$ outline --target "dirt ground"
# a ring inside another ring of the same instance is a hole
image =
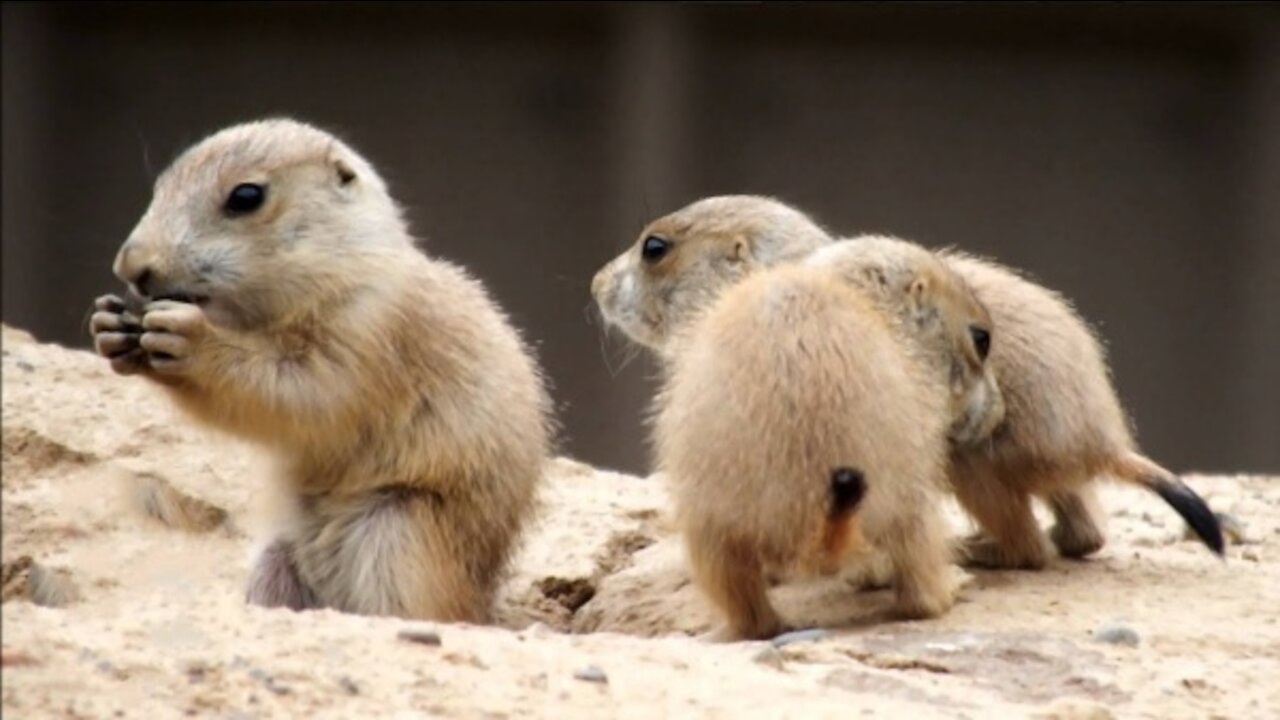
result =
[[[1089,562],[1054,561],[1045,572],[967,572],[959,604],[943,619],[921,622],[876,622],[889,592],[860,590],[844,578],[776,589],[779,608],[793,623],[828,625],[828,632],[780,646],[765,642],[715,645],[698,639],[713,617],[687,576],[679,546],[668,531],[661,480],[600,471],[564,457],[548,464],[544,513],[530,533],[501,599],[499,626],[481,627],[248,607],[241,599],[252,544],[258,535],[254,509],[265,471],[253,448],[193,426],[142,380],[119,378],[91,354],[39,343],[7,326],[3,336],[3,714],[5,718],[214,717],[623,717],[833,717],[1280,718],[1280,477],[1192,474],[1185,478],[1213,507],[1237,520],[1241,534],[1222,563],[1184,533],[1180,519],[1157,499],[1128,488],[1106,486],[1110,544]],[[138,499],[158,490],[192,497],[206,532],[178,532],[146,516]],[[957,533],[967,529],[952,506]]]

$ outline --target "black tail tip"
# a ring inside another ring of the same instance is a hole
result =
[[[1157,478],[1151,482],[1152,489],[1182,517],[1205,545],[1220,558],[1224,556],[1224,539],[1219,519],[1198,494],[1177,479]]]
[[[838,467],[831,474],[831,483],[832,501],[831,512],[832,516],[838,516],[854,510],[861,502],[865,494],[866,488],[865,479],[862,472],[856,469],[848,467]]]

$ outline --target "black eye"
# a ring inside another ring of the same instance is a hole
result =
[[[663,257],[669,250],[671,246],[670,242],[657,236],[647,236],[643,242],[642,247],[642,256],[645,261],[650,262],[655,262]]]
[[[250,183],[244,183],[236,186],[227,197],[224,207],[227,213],[237,215],[250,213],[261,207],[265,200],[266,190],[264,186]]]
[[[985,360],[989,354],[990,348],[990,336],[988,331],[974,325],[970,330],[971,337],[980,359]]]
[[[854,468],[841,467],[832,472],[831,479],[832,503],[830,513],[832,517],[838,517],[855,509],[860,503],[866,491],[866,486],[863,474]]]

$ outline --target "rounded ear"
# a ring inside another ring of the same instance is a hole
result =
[[[907,289],[907,303],[909,308],[917,315],[923,311],[928,304],[929,283],[926,278],[917,277],[912,279]]]
[[[742,238],[736,238],[734,242],[730,259],[736,262],[741,262],[750,258],[750,248],[746,240]]]
[[[340,158],[334,157],[331,162],[332,167],[341,186],[348,186],[357,179],[357,174],[350,164]]]

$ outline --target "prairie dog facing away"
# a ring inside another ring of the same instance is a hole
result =
[[[935,617],[951,607],[955,590],[950,577],[950,549],[935,499],[945,490],[947,407],[924,366],[874,302],[826,269],[787,265],[755,273],[730,286],[673,341],[653,418],[656,465],[671,485],[676,515],[696,583],[728,619],[718,639],[765,638],[785,629],[767,595],[768,577],[835,573],[845,555],[863,548],[883,552],[893,565],[897,615],[907,618]]]
[[[555,428],[542,375],[524,342],[480,282],[453,264],[428,257],[416,247],[400,211],[372,166],[345,143],[318,128],[286,118],[227,127],[186,150],[157,180],[151,204],[116,256],[113,272],[146,300],[138,326],[118,296],[101,297],[90,325],[96,348],[122,374],[139,373],[160,385],[193,418],[273,450],[280,464],[279,488],[294,507],[251,570],[248,601],[264,606],[329,607],[347,612],[449,621],[485,622],[494,592],[534,505],[536,488]]]
[[[1030,506],[1033,495],[1047,502],[1056,520],[1049,536],[1062,556],[1076,559],[1094,553],[1105,544],[1105,531],[1092,480],[1104,475],[1152,490],[1178,512],[1213,553],[1222,555],[1223,541],[1219,522],[1206,503],[1179,478],[1138,451],[1127,416],[1113,386],[1103,347],[1090,327],[1064,297],[999,264],[955,251],[942,251],[941,256],[967,282],[991,314],[996,332],[987,361],[1000,386],[1005,406],[1005,420],[988,441],[955,448],[950,467],[951,482],[963,507],[977,520],[985,534],[969,539],[967,550],[971,563],[1002,568],[1040,568],[1046,561],[1046,546]]]
[[[793,260],[830,241],[828,233],[811,218],[774,198],[749,195],[727,195],[704,198],[649,223],[632,246],[601,268],[593,278],[591,292],[606,323],[620,328],[632,340],[662,355],[668,339],[719,295],[720,290],[758,269]]]
[[[1219,523],[1203,500],[1171,473],[1137,452],[1128,420],[1119,403],[1101,345],[1085,322],[1059,294],[1033,283],[1010,269],[956,252],[930,252],[967,285],[990,319],[987,337],[989,355],[980,374],[974,372],[970,351],[977,349],[980,336],[965,336],[963,311],[936,327],[947,328],[956,370],[972,380],[966,398],[988,400],[993,419],[1000,404],[1004,419],[984,442],[977,433],[953,432],[960,439],[949,470],[960,501],[990,538],[972,538],[967,547],[971,561],[981,566],[1037,568],[1045,563],[1046,549],[1029,504],[1033,495],[1046,499],[1056,519],[1050,535],[1062,556],[1080,558],[1097,551],[1106,541],[1092,479],[1105,474],[1156,492],[1180,514],[1214,553],[1223,552]],[[680,288],[683,297],[714,297],[715,292],[699,293],[700,282],[718,292],[761,264],[730,272],[725,265],[685,258],[667,268],[661,255],[651,260],[652,269],[626,269],[625,256],[615,259],[597,278],[592,288],[603,315],[639,343],[661,351],[660,340],[699,311],[699,303],[667,302],[663,288]],[[775,262],[833,263],[878,270],[844,274],[857,285],[873,289],[886,267],[893,265],[910,277],[909,268],[936,267],[934,260],[910,249],[910,243],[871,236],[836,241],[814,237],[815,226],[800,212],[779,212],[776,201],[767,201]],[[739,195],[732,214],[742,236],[752,236],[750,221],[759,214],[747,208],[760,200]],[[717,245],[703,241],[698,222],[682,226],[681,249],[695,251]],[[908,302],[910,295],[874,293],[881,301]],[[619,273],[634,286],[625,292],[614,291]],[[855,250],[857,243],[874,238],[878,251]],[[697,220],[710,227],[716,218],[703,212]],[[943,302],[937,307],[963,309],[967,303]],[[791,251],[782,247],[790,235],[799,238]],[[924,335],[920,340],[927,345],[938,336]],[[626,319],[647,318],[647,325]],[[932,284],[945,289],[952,281]]]
[[[999,390],[983,362],[992,327],[987,312],[955,273],[924,248],[892,238],[867,236],[866,246],[835,243],[829,234],[807,215],[773,198],[748,195],[707,197],[648,224],[636,244],[598,270],[592,285],[593,298],[606,322],[619,328],[634,341],[665,356],[681,331],[728,287],[760,269],[802,261],[832,264],[850,281],[872,292],[870,296],[909,323],[908,337],[924,346],[951,392],[954,419],[952,431],[960,441],[972,442],[986,436],[1003,416]]]
[[[951,428],[948,436],[958,444],[972,444],[987,439],[1004,418],[1003,398],[987,360],[992,344],[993,322],[990,314],[965,281],[934,253],[920,245],[894,237],[879,235],[863,235],[826,244],[802,259],[803,264],[831,268],[843,279],[869,293],[886,311],[898,318],[909,342],[916,344],[934,369],[933,378],[943,378],[950,397]]]

